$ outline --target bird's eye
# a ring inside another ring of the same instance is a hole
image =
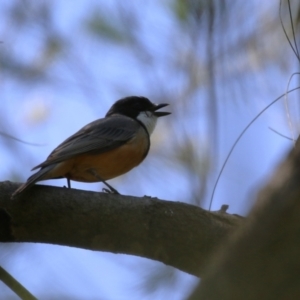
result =
[[[135,108],[133,109],[140,110],[142,109],[141,103],[137,102],[135,102],[133,106]]]

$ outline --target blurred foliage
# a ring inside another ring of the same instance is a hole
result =
[[[234,132],[238,125],[231,127],[225,118],[232,119],[231,112],[235,106],[260,105],[252,99],[259,99],[264,104],[265,90],[280,93],[278,81],[287,80],[295,61],[283,34],[279,19],[279,1],[242,1],[176,0],[131,2],[111,1],[78,1],[74,3],[60,1],[2,0],[0,16],[0,60],[2,100],[0,124],[0,130],[30,142],[38,135],[42,140],[37,143],[50,143],[50,150],[57,145],[55,135],[60,137],[61,131],[69,126],[68,122],[77,122],[70,111],[76,106],[94,112],[96,117],[102,116],[113,101],[123,96],[135,94],[147,96],[155,102],[171,102],[172,115],[157,131],[153,138],[151,153],[151,164],[139,167],[135,174],[121,178],[125,187],[144,178],[144,186],[155,186],[168,191],[171,199],[182,200],[199,205],[208,198],[221,161],[235,138],[224,131]],[[33,149],[6,138],[0,138],[2,160],[9,171],[3,173],[6,179],[11,178],[25,180],[28,170],[38,162],[33,157],[41,150]],[[145,281],[146,293],[159,289],[159,284],[166,286],[166,282],[156,272]],[[298,1],[292,1],[295,28],[299,28],[300,5]],[[286,0],[283,3],[282,16],[288,32],[292,36]],[[239,180],[247,173],[238,161],[235,171]],[[159,271],[171,278],[169,286],[175,286],[176,276],[170,275],[174,270]],[[274,82],[273,74],[279,74],[284,78]],[[78,118],[85,115],[82,109]],[[61,109],[67,110],[62,114],[58,114]],[[39,125],[34,128],[28,123]]]
[[[123,29],[120,25],[121,24],[116,23],[116,20],[107,18],[104,14],[100,14],[100,12],[99,11],[95,11],[92,15],[88,17],[87,24],[87,30],[89,34],[93,34],[94,36],[99,38],[101,39],[105,38],[112,42],[121,43],[125,43],[129,40],[127,31]]]

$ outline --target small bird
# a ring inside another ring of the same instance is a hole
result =
[[[50,179],[66,178],[70,189],[70,180],[85,182],[103,182],[110,190],[105,189],[107,192],[118,193],[106,180],[112,179],[129,171],[140,164],[148,154],[150,146],[150,137],[156,125],[157,118],[169,115],[171,112],[158,112],[158,110],[169,104],[155,104],[145,97],[131,96],[120,99],[115,102],[109,110],[104,118],[92,122],[88,124],[67,139],[51,152],[47,159],[42,163],[33,168],[32,170],[40,169],[39,171],[28,178],[27,182],[22,185],[13,193],[12,197],[16,196],[39,181]]]

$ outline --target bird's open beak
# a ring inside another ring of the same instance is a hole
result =
[[[159,109],[169,105],[170,104],[158,104],[158,106],[157,104],[153,110],[153,114],[157,117],[160,117],[165,116],[171,114],[170,112],[160,112],[156,111],[159,110]]]

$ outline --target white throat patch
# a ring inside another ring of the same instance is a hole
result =
[[[157,118],[152,112],[148,111],[142,111],[137,117],[138,120],[143,123],[147,130],[149,134],[150,135],[151,135],[155,128],[157,120]]]

